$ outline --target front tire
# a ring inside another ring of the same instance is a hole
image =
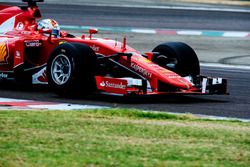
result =
[[[47,73],[48,83],[51,89],[56,93],[61,96],[71,97],[80,96],[85,96],[95,91],[96,89],[96,85],[94,75],[95,77],[96,57],[95,52],[91,48],[86,45],[78,43],[65,43],[58,46],[54,50],[50,56],[47,65]]]
[[[190,76],[188,75],[195,76],[200,75],[200,67],[198,58],[195,52],[191,47],[184,43],[180,42],[168,42],[170,43],[165,43],[158,45],[155,49],[154,47],[153,52],[157,52],[160,54],[155,54],[152,59],[152,61],[161,66],[165,68],[173,71],[182,76]]]

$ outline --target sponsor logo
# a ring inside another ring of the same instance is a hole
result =
[[[106,85],[104,81],[100,83],[101,88],[102,87],[106,87],[104,86]]]
[[[7,63],[8,54],[8,50],[7,46],[5,42],[1,42],[0,40],[0,64],[4,64]]]
[[[16,51],[16,58],[20,59],[21,57],[21,55],[19,51]]]
[[[8,74],[2,73],[0,73],[0,78],[8,78]]]
[[[104,81],[100,83],[101,88],[102,87],[105,87],[119,89],[126,89],[126,84],[125,86],[122,82],[120,83],[111,83],[108,81]]]
[[[167,77],[171,79],[181,78],[181,76],[175,75],[168,75]]]
[[[131,63],[131,68],[135,71],[140,73],[144,76],[150,78],[152,77],[152,73],[149,72],[145,69],[134,63]]]
[[[32,40],[28,41],[25,41],[25,46],[28,47],[38,47],[42,46],[42,42],[39,40]]]
[[[19,22],[16,27],[17,30],[23,30],[24,28],[24,24],[21,22]]]

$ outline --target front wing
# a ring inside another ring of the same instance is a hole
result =
[[[168,90],[160,91],[157,89],[153,90],[151,87],[149,82],[142,79],[128,78],[115,78],[109,77],[97,76],[95,77],[97,86],[98,92],[103,94],[122,95],[126,96],[133,95],[163,95],[178,94],[189,95],[193,94],[200,95],[227,95],[229,94],[227,88],[227,80],[223,78],[216,78],[203,76],[199,76],[192,80],[193,87],[189,89],[179,89],[177,88],[173,90],[173,89]]]

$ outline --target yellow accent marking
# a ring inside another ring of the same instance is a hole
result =
[[[60,40],[59,45],[66,43],[66,41],[61,41]]]
[[[5,61],[7,54],[7,48],[5,43],[1,42],[0,43],[0,64],[2,62],[6,62],[6,59]]]

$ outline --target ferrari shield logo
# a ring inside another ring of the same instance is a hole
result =
[[[0,64],[4,64],[7,63],[8,51],[7,44],[4,42],[0,41]]]

